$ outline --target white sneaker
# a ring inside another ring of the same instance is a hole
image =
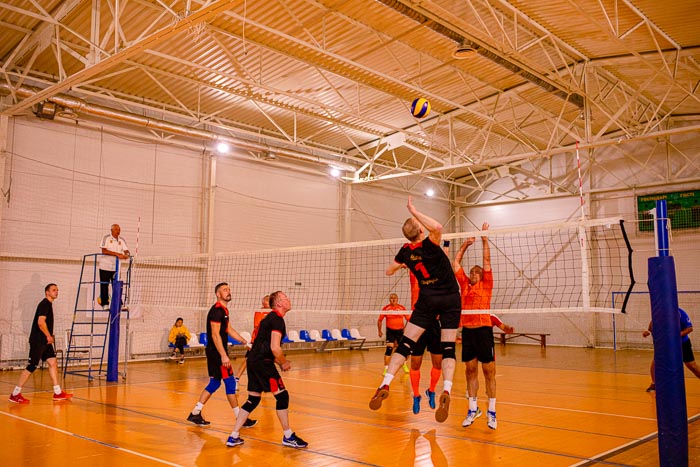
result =
[[[487,412],[487,424],[489,428],[495,430],[497,427],[496,412],[488,411]]]
[[[465,418],[462,423],[462,427],[468,427],[478,418],[482,415],[482,411],[477,407],[476,411],[468,410],[467,416]]]

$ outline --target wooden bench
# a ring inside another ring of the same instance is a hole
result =
[[[507,341],[519,337],[524,337],[531,340],[539,341],[542,348],[546,348],[546,344],[547,336],[551,335],[548,333],[538,333],[516,332],[511,333],[499,332],[494,332],[494,337],[499,337],[501,345],[505,345]]]

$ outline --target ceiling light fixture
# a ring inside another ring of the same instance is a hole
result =
[[[467,41],[465,40],[452,52],[452,57],[459,60],[471,58],[477,54],[477,49]]]

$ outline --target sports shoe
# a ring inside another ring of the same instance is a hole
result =
[[[413,407],[412,409],[414,414],[418,414],[420,411],[420,407],[421,397],[420,395],[418,396],[413,396]]]
[[[488,411],[487,412],[487,424],[489,428],[495,430],[497,427],[496,412]]]
[[[389,385],[385,385],[379,388],[378,388],[375,394],[371,399],[369,403],[370,410],[378,410],[381,406],[384,399],[388,398],[389,392]]]
[[[229,436],[225,444],[229,447],[233,447],[244,444],[244,440],[242,438],[238,437],[235,438],[231,436]]]
[[[436,395],[434,391],[430,391],[429,389],[426,389],[425,393],[428,398],[428,402],[431,409],[435,409],[436,408],[435,395]]]
[[[10,395],[8,399],[11,402],[19,404],[29,404],[30,401],[27,399],[20,393],[21,394],[14,395]]]
[[[244,423],[242,426],[247,428],[255,426],[257,424],[257,420],[248,418]]]
[[[439,405],[435,413],[435,418],[437,422],[442,423],[448,418],[450,401],[450,396],[449,392],[445,391],[439,396]]]
[[[405,362],[402,367],[405,373],[408,374],[410,371],[410,369],[407,363],[408,362]]]
[[[59,401],[70,400],[73,396],[73,394],[66,393],[65,391],[61,391],[61,393],[57,394],[54,393],[53,397],[53,401]]]
[[[655,390],[655,383],[651,383],[649,387],[646,390],[646,392],[654,392]]]
[[[174,352],[172,352],[169,358],[169,359],[173,360],[177,359],[176,353]]]
[[[477,409],[475,410],[468,410],[467,416],[465,418],[462,423],[462,427],[468,427],[472,425],[474,421],[482,415],[482,411],[477,407]]]
[[[283,436],[282,444],[289,447],[298,448],[304,448],[308,447],[308,443],[299,437],[295,433],[291,433],[293,434],[288,438]]]
[[[184,357],[180,359],[178,363],[179,364],[184,364],[185,360]]]
[[[210,425],[210,422],[205,420],[202,415],[201,413],[196,415],[192,413],[191,412],[187,418],[187,422],[188,421],[195,424],[195,425],[204,426]]]

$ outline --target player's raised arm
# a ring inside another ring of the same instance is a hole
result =
[[[488,236],[482,236],[483,262],[483,271],[491,271],[491,261],[490,248],[488,240]],[[482,226],[482,231],[488,230],[489,226],[488,222],[484,222]]]
[[[430,240],[435,244],[439,246],[441,243],[443,226],[436,220],[422,213],[416,209],[412,202],[412,197],[409,195],[407,207],[412,216],[422,225],[428,230]]]
[[[470,237],[465,240],[462,244],[454,260],[453,265],[453,269],[456,273],[461,267],[461,262],[465,253],[467,248],[476,242],[474,237]]]

